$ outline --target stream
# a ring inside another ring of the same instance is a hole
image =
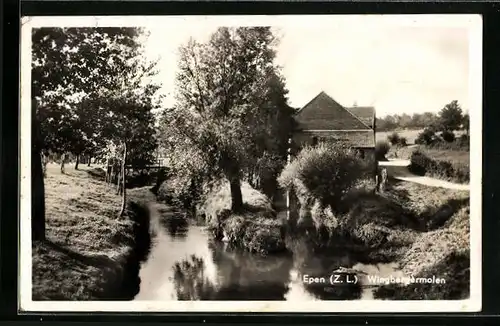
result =
[[[297,240],[291,254],[284,254],[263,256],[229,248],[225,243],[213,241],[203,225],[193,222],[187,222],[169,207],[159,203],[151,203],[151,219],[152,241],[150,253],[146,261],[142,264],[139,275],[141,280],[140,290],[134,300],[162,301],[179,300],[290,300],[300,301],[321,300],[373,300],[373,286],[348,285],[332,286],[329,280],[333,270],[339,267],[353,268],[373,276],[386,277],[391,276],[398,277],[402,276],[394,264],[384,264],[368,265],[359,263],[352,257],[344,253],[316,254],[311,252],[306,245]],[[304,282],[304,276],[325,278],[313,283]]]

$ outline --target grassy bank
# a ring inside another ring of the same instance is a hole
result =
[[[134,195],[147,189],[129,191],[129,200],[125,217],[121,219],[116,218],[120,208],[121,201],[112,188],[103,182],[96,171],[89,173],[86,166],[77,171],[69,167],[64,175],[59,172],[57,165],[49,164],[45,181],[47,239],[43,242],[32,243],[33,271],[33,300],[127,300],[133,298],[137,292],[139,285],[138,272],[140,260],[146,256],[150,241],[149,236],[149,214],[146,207],[135,202]]]
[[[420,234],[400,262],[400,266],[405,273],[413,276],[415,280],[434,277],[444,279],[445,283],[438,284],[434,283],[424,284],[415,283],[404,286],[396,284],[386,285],[381,287],[375,291],[374,296],[380,298],[398,300],[448,300],[467,299],[470,294],[470,245],[469,241],[470,233],[470,216],[468,207],[462,207],[440,228]]]
[[[407,286],[388,285],[380,287],[374,294],[376,298],[407,300],[412,299],[459,299],[468,297],[470,280],[469,268],[470,262],[469,242],[470,230],[469,192],[459,191],[427,186],[401,181],[391,180],[386,193],[380,194],[358,190],[350,195],[347,213],[336,216],[337,224],[321,225],[320,228],[326,226],[330,235],[329,242],[321,242],[326,249],[331,251],[334,246],[341,246],[346,251],[356,253],[362,263],[397,262],[404,273],[410,274],[417,278],[436,277],[446,279],[446,284],[411,284]]]
[[[346,229],[348,234],[363,242],[363,248],[366,257],[372,260],[397,262],[404,273],[410,274],[417,278],[439,277],[446,279],[446,284],[413,284],[406,286],[389,285],[380,287],[375,293],[375,297],[389,299],[457,299],[467,297],[469,292],[469,227],[470,223],[469,204],[469,192],[459,191],[427,186],[406,182],[390,180],[389,188],[384,194],[380,194],[377,201],[358,198],[360,210],[354,214],[356,222]]]
[[[229,182],[220,181],[205,191],[199,204],[196,210],[199,215],[203,216],[216,238],[223,239],[232,245],[245,248],[251,252],[255,252],[263,254],[278,252],[285,250],[285,221],[277,217],[276,213],[273,209],[271,203],[267,197],[244,182],[241,187],[244,206],[242,213],[234,213],[230,211],[231,203],[231,196]]]

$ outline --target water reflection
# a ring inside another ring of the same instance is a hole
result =
[[[293,263],[291,255],[268,256],[264,257],[235,249],[231,249],[222,243],[211,243],[210,248],[212,252],[212,261],[217,267],[218,274],[217,281],[220,285],[217,299],[224,300],[284,300],[288,288],[289,276]]]
[[[194,255],[192,255],[189,259],[185,259],[180,262],[175,263],[173,267],[175,288],[178,300],[210,300],[212,295],[216,292],[213,284],[205,275],[205,269],[204,260]]]
[[[187,234],[188,228],[188,222],[185,216],[181,214],[174,214],[170,218],[162,220],[162,224],[165,228],[170,236],[174,238],[185,238]]]
[[[157,228],[152,250],[148,259],[141,268],[141,289],[135,300],[296,300],[300,301],[321,300],[342,300],[373,299],[372,290],[359,285],[347,284],[331,286],[329,276],[340,267],[352,267],[358,270],[377,274],[394,272],[394,267],[364,265],[357,263],[354,258],[344,253],[331,252],[326,255],[312,252],[305,239],[287,239],[288,245],[294,254],[287,254],[263,256],[232,248],[223,243],[212,241],[204,228],[187,222],[186,219],[177,218],[175,214],[163,212],[157,216],[158,223],[154,224]],[[323,277],[328,281],[324,284],[304,282],[304,277]]]

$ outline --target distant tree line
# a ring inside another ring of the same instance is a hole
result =
[[[469,115],[463,111],[457,100],[454,100],[445,106],[440,112],[436,113],[431,112],[417,113],[410,115],[405,113],[403,114],[388,115],[382,118],[376,118],[376,126],[378,131],[391,131],[399,129],[423,129],[428,128],[436,132],[439,131],[445,131],[463,130],[468,131],[469,127]]]

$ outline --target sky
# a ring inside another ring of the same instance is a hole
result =
[[[444,20],[393,20],[383,16],[357,16],[351,19],[344,16],[322,16],[321,23],[305,21],[295,24],[290,20],[273,24],[273,30],[280,40],[278,45],[276,62],[281,66],[289,93],[289,104],[294,107],[301,107],[323,90],[342,105],[374,106],[378,116],[431,111],[436,112],[453,100],[457,100],[466,111],[469,105],[469,26],[458,19],[449,24]],[[190,37],[202,41],[206,40],[217,27],[229,24],[215,20],[209,22],[197,21],[176,21],[147,27],[151,35],[145,43],[146,54],[152,59],[159,58],[159,74],[157,78],[163,85],[162,91],[165,95],[165,106],[174,105],[175,80],[178,48],[187,42]],[[239,24],[232,21],[229,25]]]

